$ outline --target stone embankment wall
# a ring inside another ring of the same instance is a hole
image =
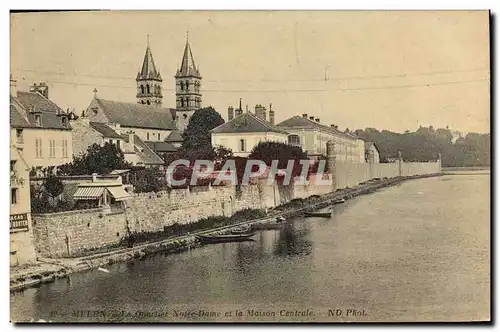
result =
[[[271,208],[285,203],[293,199],[304,198],[314,195],[322,195],[346,187],[353,187],[360,183],[373,178],[391,177],[440,173],[440,162],[422,163],[362,164],[336,162],[335,167],[336,186],[322,184],[317,182],[315,176],[311,176],[307,184],[296,181],[288,185],[269,185],[265,179],[254,185],[240,186],[201,187],[152,193],[143,193],[134,195],[133,199],[126,201],[127,209],[110,214],[100,209],[72,211],[32,216],[37,255],[44,257],[68,257],[90,249],[117,244],[126,232],[127,226],[133,231],[142,232],[156,232],[175,223],[183,224],[194,222],[200,219],[212,216],[232,216],[235,212],[248,208]],[[330,173],[325,180],[332,178]]]

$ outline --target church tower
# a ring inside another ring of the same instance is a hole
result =
[[[149,35],[148,39],[146,51],[143,62],[141,71],[137,75],[136,79],[137,85],[137,95],[138,103],[141,104],[150,105],[160,107],[162,106],[162,94],[161,89],[162,79],[160,73],[157,71],[149,44]]]
[[[202,77],[200,76],[199,69],[195,64],[190,45],[187,39],[181,63],[180,69],[178,69],[175,76],[176,86],[176,122],[177,128],[181,131],[185,130],[191,117],[197,109],[201,108],[202,96],[200,90]]]

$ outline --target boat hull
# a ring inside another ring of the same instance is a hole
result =
[[[287,224],[283,223],[274,223],[272,224],[256,224],[252,225],[252,229],[265,230],[279,229],[285,226]]]
[[[212,236],[204,235],[206,236],[202,235],[197,236],[198,240],[203,243],[212,243],[233,242],[237,242],[253,240],[251,238],[256,234],[254,233],[246,233],[248,234],[244,234],[216,235]]]
[[[315,217],[330,218],[332,214],[331,212],[305,212],[305,216],[310,217]]]

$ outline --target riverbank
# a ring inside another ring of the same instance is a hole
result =
[[[237,223],[207,230],[200,231],[172,238],[143,243],[132,248],[123,248],[111,250],[107,252],[69,259],[39,259],[39,264],[28,266],[11,268],[10,291],[19,291],[43,283],[66,277],[72,273],[94,269],[115,263],[144,258],[150,255],[162,252],[168,254],[188,250],[200,245],[196,240],[196,235],[220,234],[229,232],[233,229],[242,226],[273,221],[277,216],[292,217],[300,216],[305,211],[311,209],[321,209],[329,206],[336,200],[343,199],[347,200],[357,196],[374,192],[382,188],[396,185],[407,180],[438,176],[440,174],[422,175],[373,180],[366,182],[355,187],[340,190],[320,196],[312,196],[305,199],[296,199],[270,210],[266,217]]]

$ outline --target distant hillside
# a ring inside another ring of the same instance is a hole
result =
[[[455,133],[448,129],[444,129],[440,128],[436,130],[432,126],[428,127],[421,127],[415,132],[406,131],[405,133],[397,133],[386,130],[379,131],[374,128],[359,129],[354,132],[365,140],[375,142],[380,151],[381,162],[387,161],[388,158],[396,158],[400,150],[405,161],[427,161],[436,160],[439,153],[442,153],[442,166],[450,167],[490,166],[490,134],[467,133],[465,136],[457,138]]]

